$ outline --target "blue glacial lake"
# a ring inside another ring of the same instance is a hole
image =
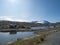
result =
[[[5,45],[9,42],[16,41],[18,39],[31,37],[37,35],[33,32],[17,32],[16,34],[8,32],[0,32],[0,45]]]

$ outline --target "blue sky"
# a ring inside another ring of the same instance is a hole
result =
[[[17,21],[39,21],[46,20],[52,22],[59,22],[60,20],[59,21],[60,17],[60,0],[0,0],[0,20],[10,20],[14,21],[12,20]]]

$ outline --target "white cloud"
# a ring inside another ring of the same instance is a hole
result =
[[[13,21],[25,22],[29,22],[27,20],[21,19],[14,19],[14,17],[12,16],[0,16],[0,20],[4,20]]]

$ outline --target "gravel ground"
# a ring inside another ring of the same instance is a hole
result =
[[[45,41],[41,44],[38,45],[60,45],[60,32],[56,32],[54,33],[53,33],[50,35],[46,37]]]

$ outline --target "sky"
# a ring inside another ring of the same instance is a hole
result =
[[[26,22],[35,21],[40,21],[41,23],[42,20],[46,20],[50,22],[60,22],[59,18],[60,20],[60,0],[0,0],[0,20],[4,20],[17,21],[21,21],[25,22],[26,20]]]

